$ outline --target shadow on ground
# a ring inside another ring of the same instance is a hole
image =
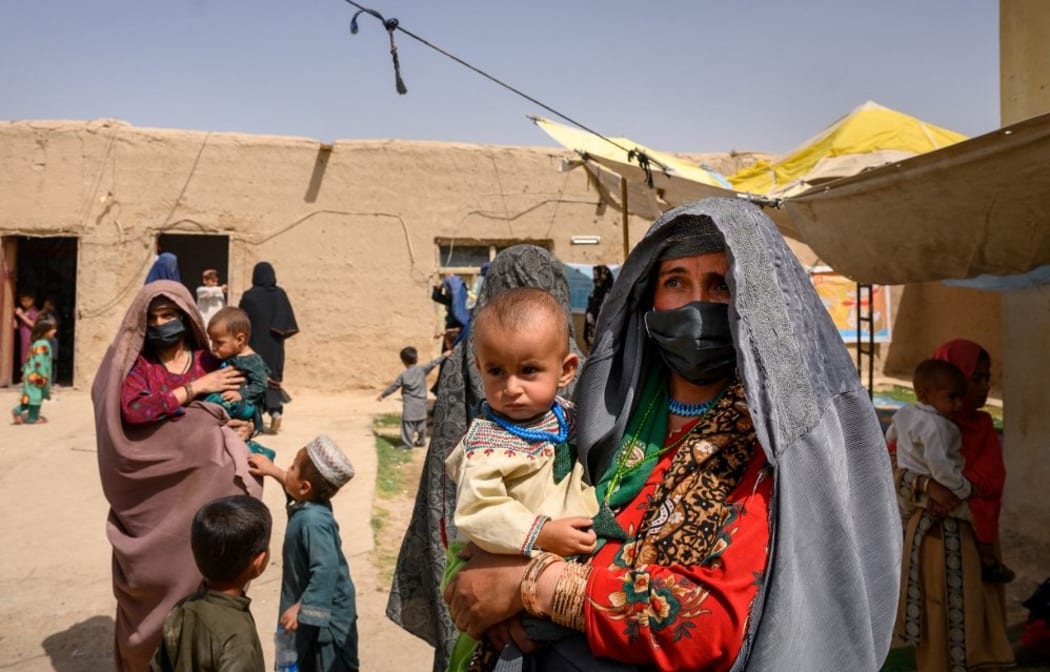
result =
[[[43,640],[42,646],[50,659],[53,670],[57,672],[94,672],[111,668],[113,664],[113,643],[115,623],[112,617],[94,616],[62,631],[50,635]]]

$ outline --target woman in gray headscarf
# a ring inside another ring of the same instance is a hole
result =
[[[468,336],[455,346],[441,369],[433,415],[434,428],[410,523],[400,549],[386,614],[392,621],[435,647],[434,670],[443,672],[458,634],[450,619],[439,588],[444,569],[446,540],[455,538],[456,532],[452,524],[456,500],[455,485],[445,475],[444,461],[467,429],[484,395],[475,360],[472,337]],[[568,283],[562,265],[545,249],[532,245],[516,245],[500,252],[490,264],[485,281],[473,309],[474,314],[498,293],[517,287],[537,287],[549,291],[564,306],[570,331],[570,348],[583,360],[575,340]]]
[[[577,444],[603,508],[594,525],[604,544],[584,565],[541,556],[534,560],[489,555],[477,550],[445,594],[455,625],[475,637],[486,634],[497,649],[511,639],[530,652],[534,647],[516,617],[524,610],[564,627],[558,634],[529,622],[529,636],[555,642],[527,656],[527,669],[558,670],[596,669],[811,670],[876,670],[889,649],[895,610],[901,536],[888,459],[878,421],[839,335],[805,273],[770,220],[751,204],[731,199],[707,199],[666,212],[628,257],[601,313],[594,346],[577,385]]]

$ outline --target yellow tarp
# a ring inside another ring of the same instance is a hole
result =
[[[768,196],[789,196],[805,191],[815,184],[853,175],[869,167],[902,160],[951,145],[966,139],[964,135],[926,123],[916,118],[869,101],[855,109],[813,138],[774,163],[760,162],[727,178],[735,190]]]
[[[652,149],[623,137],[609,137],[622,149],[591,133],[560,124],[537,116],[531,116],[533,122],[560,144],[579,153],[585,157],[601,158],[624,164],[639,165],[638,160],[627,155],[631,150],[643,152],[651,161],[651,169],[673,177],[679,177],[710,186],[730,188],[728,183],[719,175],[667,153]]]

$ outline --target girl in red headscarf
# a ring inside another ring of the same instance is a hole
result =
[[[990,415],[980,409],[985,405],[989,388],[991,360],[987,351],[972,341],[956,339],[937,347],[933,357],[954,364],[968,379],[962,410],[953,417],[961,433],[964,477],[972,483],[972,493],[967,501],[974,523],[943,516],[960,501],[938,481],[900,469],[897,478],[899,495],[914,502],[922,492],[929,495],[929,509],[916,509],[906,524],[901,595],[898,614],[897,635],[917,648],[917,667],[922,670],[938,670],[1010,667],[1014,660],[1006,633],[1003,583],[1013,575],[998,559],[998,521],[1005,479],[1002,447]],[[991,563],[984,567],[980,545],[986,550]]]

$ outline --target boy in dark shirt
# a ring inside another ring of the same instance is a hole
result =
[[[354,475],[353,465],[329,436],[320,435],[298,451],[292,464],[286,472],[261,455],[248,456],[252,475],[273,477],[282,484],[287,495],[289,519],[282,551],[283,569],[278,623],[286,630],[296,632],[296,646],[300,670],[315,672],[355,672],[359,670],[356,595],[330,500]]]
[[[150,666],[151,672],[264,672],[264,659],[254,620],[249,610],[250,600],[244,593],[245,586],[263,572],[268,562],[272,517],[262,501],[243,495],[219,498],[204,505],[195,516],[191,530],[191,545],[195,561],[204,578],[200,589],[178,603],[169,614],[163,626],[163,638]]]

